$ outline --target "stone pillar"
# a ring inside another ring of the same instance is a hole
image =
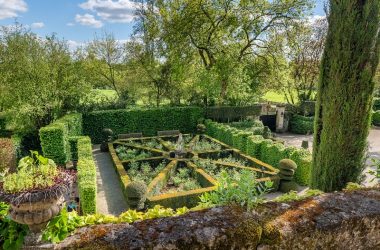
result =
[[[285,111],[285,107],[281,107],[279,105],[276,109],[277,113],[276,111],[276,132],[283,132],[284,130],[284,119]]]

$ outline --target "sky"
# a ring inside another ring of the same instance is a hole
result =
[[[114,34],[116,40],[127,40],[132,32],[133,26],[133,13],[134,5],[128,0],[0,0],[0,25],[12,25],[16,21],[28,27],[35,33],[43,37],[50,34],[55,33],[60,37],[70,42],[73,46],[90,41],[94,38],[95,33],[100,33],[104,30]],[[324,16],[323,6],[325,0],[317,0],[313,15]]]

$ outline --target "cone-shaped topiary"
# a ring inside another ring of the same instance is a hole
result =
[[[146,200],[147,187],[145,183],[144,182],[136,181],[137,182],[132,182],[126,187],[127,199],[128,204],[130,209],[136,209],[140,210],[144,208],[144,204]]]

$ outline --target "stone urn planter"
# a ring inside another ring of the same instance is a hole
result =
[[[45,228],[50,219],[51,219],[59,213],[64,203],[64,195],[70,190],[72,181],[72,176],[68,173],[64,171],[61,171],[54,185],[45,189],[29,191],[11,194],[6,193],[1,187],[0,192],[0,199],[10,204],[9,214],[12,220],[21,224],[26,224],[33,233],[39,233]]]

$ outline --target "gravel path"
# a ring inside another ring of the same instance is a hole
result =
[[[93,145],[93,153],[97,168],[97,212],[103,214],[107,214],[118,215],[123,212],[127,210],[127,205],[122,192],[118,179],[118,177],[113,167],[112,159],[108,152],[104,153],[99,150],[99,145]]]
[[[373,127],[370,131],[368,138],[369,148],[368,147],[369,158],[367,162],[367,167],[364,172],[365,176],[364,184],[370,186],[377,183],[375,179],[374,180],[372,175],[368,174],[368,171],[372,171],[376,169],[372,165],[372,158],[380,159],[380,127]],[[309,150],[312,150],[313,139],[313,135],[301,135],[289,133],[283,133],[281,134],[276,134],[276,137],[284,140],[286,145],[300,147],[303,140],[309,140]]]

